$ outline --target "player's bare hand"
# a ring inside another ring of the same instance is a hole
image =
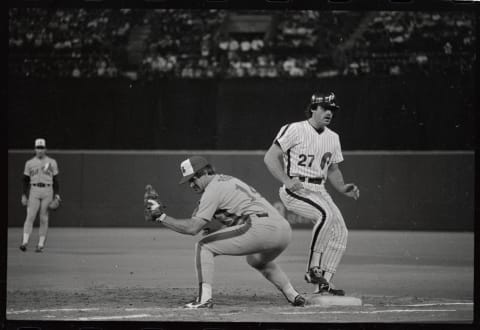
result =
[[[28,197],[27,199],[26,195],[22,195],[21,199],[21,203],[23,206],[27,206],[28,204]]]
[[[297,191],[301,189],[304,189],[303,183],[296,177],[295,177],[291,179],[285,184],[286,189],[287,189],[293,192]]]
[[[359,189],[355,184],[351,183],[347,184],[345,184],[344,189],[344,194],[347,196],[352,198],[356,200],[360,197],[360,193]]]

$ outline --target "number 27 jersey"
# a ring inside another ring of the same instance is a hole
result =
[[[304,121],[291,123],[283,126],[278,133],[274,142],[280,146],[284,153],[284,168],[288,176],[293,177],[300,176],[312,178],[322,178],[326,181],[329,166],[333,163],[340,163],[343,159],[340,142],[338,134],[326,127],[320,133],[306,120]]]

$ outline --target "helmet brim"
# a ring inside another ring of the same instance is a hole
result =
[[[340,108],[341,107],[334,103],[326,103],[322,102],[324,103],[312,103],[313,106],[315,106],[319,105],[326,110],[339,110]]]

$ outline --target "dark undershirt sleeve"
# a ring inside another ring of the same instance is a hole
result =
[[[54,175],[53,178],[53,190],[55,195],[58,194],[59,194],[59,182],[58,175]]]
[[[30,183],[30,177],[24,174],[22,182],[23,184],[23,195],[24,193],[27,197],[29,195]]]

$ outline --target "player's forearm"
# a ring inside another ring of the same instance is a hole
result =
[[[27,196],[29,195],[30,183],[30,177],[26,175],[24,175],[22,182],[22,190],[24,195]]]
[[[164,225],[168,228],[182,234],[190,235],[194,235],[198,233],[194,231],[191,223],[191,219],[177,219],[167,215],[161,222]]]
[[[345,185],[343,175],[340,169],[338,167],[328,171],[328,178],[333,187],[338,191],[342,193],[346,192],[345,191]]]
[[[56,176],[53,176],[53,190],[55,195],[59,195],[59,182],[58,175],[54,175]]]
[[[281,154],[280,156],[272,151],[272,149],[269,149],[265,155],[264,160],[265,163],[267,168],[274,177],[282,183],[285,184],[290,179],[285,173],[283,166],[283,162],[281,158]]]

